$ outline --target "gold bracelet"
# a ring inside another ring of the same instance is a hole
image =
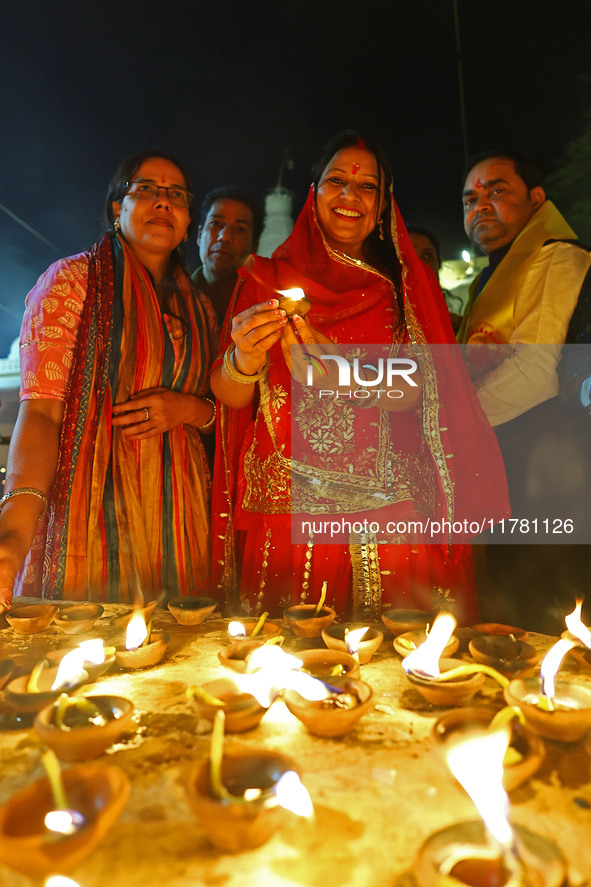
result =
[[[233,343],[226,349],[223,361],[223,366],[229,378],[233,381],[242,384],[253,384],[260,380],[268,371],[270,363],[270,358],[268,353],[264,367],[258,372],[252,375],[246,375],[237,370],[234,359],[234,354],[237,346]]]
[[[361,399],[361,401],[354,404],[359,409],[368,409],[374,407],[377,403],[379,399],[379,390],[374,390],[376,391],[371,392],[368,398]],[[368,390],[366,389],[356,389],[359,390]]]
[[[43,509],[39,517],[40,521],[44,516],[48,507],[48,501],[46,495],[41,491],[35,488],[25,487],[13,489],[9,492],[4,494],[0,500],[0,512],[6,503],[12,498],[21,495],[32,495],[39,499],[43,502]]]
[[[209,402],[213,408],[213,412],[211,418],[203,425],[198,427],[198,431],[201,433],[205,433],[210,431],[214,425],[216,421],[216,416],[217,410],[215,401],[211,398],[206,396],[202,396],[202,400]]]

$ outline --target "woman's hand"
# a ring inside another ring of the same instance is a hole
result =
[[[279,340],[284,329],[288,324],[286,313],[283,309],[279,309],[279,302],[276,298],[266,302],[254,305],[234,317],[232,321],[232,338],[236,347],[234,354],[234,363],[238,372],[248,375],[254,375],[261,370],[265,363],[269,349]]]
[[[212,415],[212,405],[205,399],[189,394],[159,387],[146,390],[133,394],[128,401],[114,405],[112,413],[114,426],[122,427],[122,436],[134,440],[154,438],[182,424],[200,427],[208,423]]]
[[[314,346],[322,346],[322,348],[313,348],[312,355],[319,358],[322,354],[340,354],[338,347],[333,341],[310,324],[305,318],[298,315],[293,315],[292,321],[299,338],[290,324],[286,325],[281,335],[281,345],[286,364],[295,379],[301,383],[306,384],[310,362],[305,360],[303,354],[301,346],[296,354],[292,356],[291,346],[295,345]],[[318,387],[334,389],[338,388],[338,369],[334,360],[326,363],[328,374],[319,374],[318,370],[314,369],[313,377],[315,386]]]

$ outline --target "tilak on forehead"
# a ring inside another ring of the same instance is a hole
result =
[[[358,172],[360,168],[360,164],[358,162],[354,162],[351,169],[352,175],[356,175]]]

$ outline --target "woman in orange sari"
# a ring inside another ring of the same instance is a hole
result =
[[[182,260],[182,248],[192,224],[192,182],[180,161],[165,152],[151,149],[124,159],[110,184],[105,211],[108,233],[87,252],[59,261],[48,269],[28,296],[21,334],[21,404],[9,455],[5,494],[0,502],[0,604],[9,607],[17,574],[17,592],[54,598],[132,601],[139,590],[148,596],[187,594],[206,588],[209,571],[208,516],[210,480],[200,434],[214,429],[215,405],[207,395],[211,344],[217,334],[214,310],[206,300],[198,298]]]
[[[454,544],[458,532],[440,532],[432,545],[429,530],[416,531],[418,522],[495,519],[508,510],[503,469],[493,433],[479,408],[464,369],[457,361],[436,361],[424,343],[454,343],[454,338],[440,289],[416,255],[390,192],[391,174],[381,147],[349,131],[334,139],[318,164],[315,184],[288,240],[268,259],[256,258],[240,272],[241,279],[222,334],[223,355],[212,372],[212,389],[222,403],[214,481],[213,538],[214,580],[229,609],[278,611],[292,603],[318,600],[324,580],[328,586],[328,601],[342,615],[366,619],[378,619],[383,601],[401,607],[453,606],[462,621],[474,620],[477,613],[470,546]],[[341,391],[326,356],[335,353],[350,363],[376,362],[376,347],[392,357],[407,345],[418,363],[417,383],[398,398],[366,396],[368,390]],[[312,303],[308,315],[288,318],[278,300],[282,291],[300,287]],[[306,349],[304,357],[314,369],[302,368],[291,348],[298,344]],[[336,517],[344,529],[333,538],[322,527]],[[306,525],[308,537],[293,531]],[[363,529],[366,517],[374,529]]]

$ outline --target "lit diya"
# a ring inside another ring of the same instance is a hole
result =
[[[304,317],[309,311],[312,306],[312,304],[301,288],[298,287],[285,290],[280,290],[279,303],[279,308],[285,310],[288,318],[296,314]]]
[[[59,666],[62,660],[75,649],[79,650],[82,657],[83,667],[92,682],[110,669],[115,662],[115,647],[105,647],[102,639],[97,638],[80,642],[75,648],[59,648],[46,653],[45,658],[50,667]]]
[[[98,845],[125,805],[129,794],[129,779],[119,767],[94,764],[84,764],[72,767],[62,774],[59,765],[52,751],[48,749],[42,758],[48,778],[38,780],[11,798],[0,809],[0,861],[9,868],[34,880],[40,880],[57,871],[68,871],[74,868]]]
[[[132,617],[127,625],[125,643],[125,649],[115,649],[115,659],[121,667],[131,669],[147,667],[157,664],[163,657],[170,639],[169,635],[159,631],[155,632],[151,630],[151,621],[147,624],[142,610],[138,610]]]
[[[286,810],[301,816],[310,817],[314,814],[310,798],[301,781],[297,766],[294,761],[282,754],[261,749],[223,753],[224,714],[219,711],[214,720],[209,760],[196,766],[191,773],[187,787],[187,794],[192,810],[213,844],[225,852],[235,853],[262,846],[286,820]]]
[[[468,703],[482,685],[487,674],[495,678],[503,687],[508,683],[507,679],[488,666],[479,664],[464,664],[460,660],[440,659],[441,654],[448,642],[457,623],[455,618],[451,613],[439,612],[424,643],[401,662],[409,680],[427,701],[438,706],[459,706]]]
[[[333,678],[331,685],[307,675],[301,674],[299,683],[286,690],[284,694],[284,700],[287,707],[305,726],[312,735],[327,737],[341,736],[351,731],[360,719],[371,708],[373,692],[371,687],[361,680],[350,678]]]
[[[72,692],[88,681],[89,675],[83,667],[84,659],[79,649],[76,648],[64,656],[58,667],[47,668],[47,660],[42,660],[37,663],[30,674],[15,678],[6,685],[5,692],[7,701],[17,712],[30,712],[39,711],[54,700],[64,691]]]
[[[332,624],[322,631],[322,637],[326,645],[330,649],[338,650],[350,653],[361,665],[369,662],[383,641],[383,633],[372,626],[350,625],[336,625]]]
[[[576,646],[577,642],[570,638],[562,638],[551,648],[542,661],[540,668],[540,678],[534,677],[512,680],[504,690],[505,698],[508,704],[518,706],[532,730],[546,738],[567,742],[576,742],[582,739],[591,725],[591,689],[576,683],[573,679],[554,680],[565,655]]]
[[[430,836],[420,849],[414,871],[419,887],[461,886],[478,887],[562,887],[566,877],[566,864],[560,851],[543,837],[520,826],[512,827],[509,821],[509,799],[502,786],[503,762],[509,743],[509,728],[505,726],[482,732],[476,731],[468,738],[450,742],[444,751],[450,770],[474,802],[483,821],[459,822]]]

